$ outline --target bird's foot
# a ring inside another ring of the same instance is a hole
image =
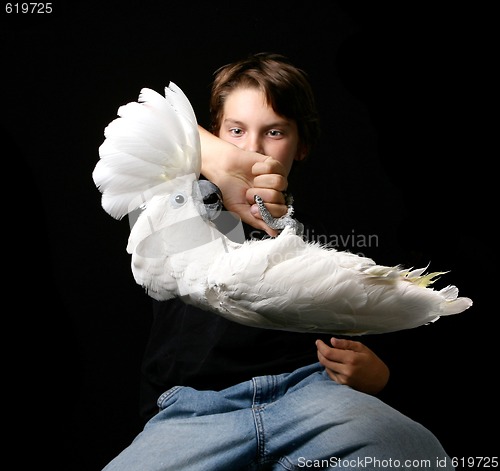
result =
[[[293,218],[294,210],[292,203],[293,203],[293,198],[290,194],[286,196],[286,201],[288,208],[287,213],[279,218],[273,217],[266,207],[261,197],[255,194],[254,200],[258,207],[263,220],[270,228],[277,230],[281,230],[288,226],[294,230],[296,235],[303,236],[303,224]]]

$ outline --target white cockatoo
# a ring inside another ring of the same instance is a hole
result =
[[[118,117],[106,127],[104,141],[99,150],[100,159],[93,170],[93,180],[102,194],[102,205],[105,211],[118,220],[128,214],[132,225],[127,250],[131,254],[133,276],[152,298],[159,300],[181,297],[184,301],[248,326],[283,330],[351,335],[383,333],[413,328],[435,321],[440,317],[460,313],[473,305],[469,298],[459,296],[455,285],[435,291],[430,285],[441,272],[426,273],[426,269],[408,269],[378,265],[371,259],[305,241],[298,231],[300,225],[294,220],[292,211],[285,217],[275,220],[267,213],[261,200],[257,199],[265,220],[282,230],[277,237],[260,240],[240,240],[225,230],[220,230],[212,220],[218,213],[217,202],[207,205],[207,197],[217,195],[216,186],[199,179],[201,166],[200,140],[195,113],[188,99],[179,87],[171,83],[165,90],[165,97],[150,89],[142,89],[137,102],[128,103],[118,109]]]

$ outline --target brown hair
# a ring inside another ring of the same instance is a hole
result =
[[[318,114],[312,89],[307,76],[305,72],[291,64],[289,60],[283,55],[271,53],[260,53],[250,55],[246,58],[223,66],[215,71],[215,78],[212,85],[210,101],[210,131],[217,135],[220,129],[225,99],[234,89],[242,87],[256,88],[262,91],[265,95],[267,102],[278,115],[294,120],[297,125],[300,142],[308,154],[317,143],[320,131]]]

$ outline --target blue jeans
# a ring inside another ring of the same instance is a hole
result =
[[[105,467],[105,471],[212,471],[320,469],[351,470],[361,469],[378,470],[402,469],[453,470],[449,457],[435,437],[425,428],[374,397],[331,381],[319,362],[289,374],[257,377],[221,391],[199,391],[186,387],[174,387],[163,394],[157,401],[161,411],[147,423],[144,429],[127,448]]]

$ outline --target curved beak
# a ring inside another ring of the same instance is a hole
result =
[[[203,201],[204,206],[209,220],[214,220],[218,217],[221,212],[223,208],[223,200],[221,191],[218,186],[211,182],[207,180],[199,180],[198,184],[201,194]]]

